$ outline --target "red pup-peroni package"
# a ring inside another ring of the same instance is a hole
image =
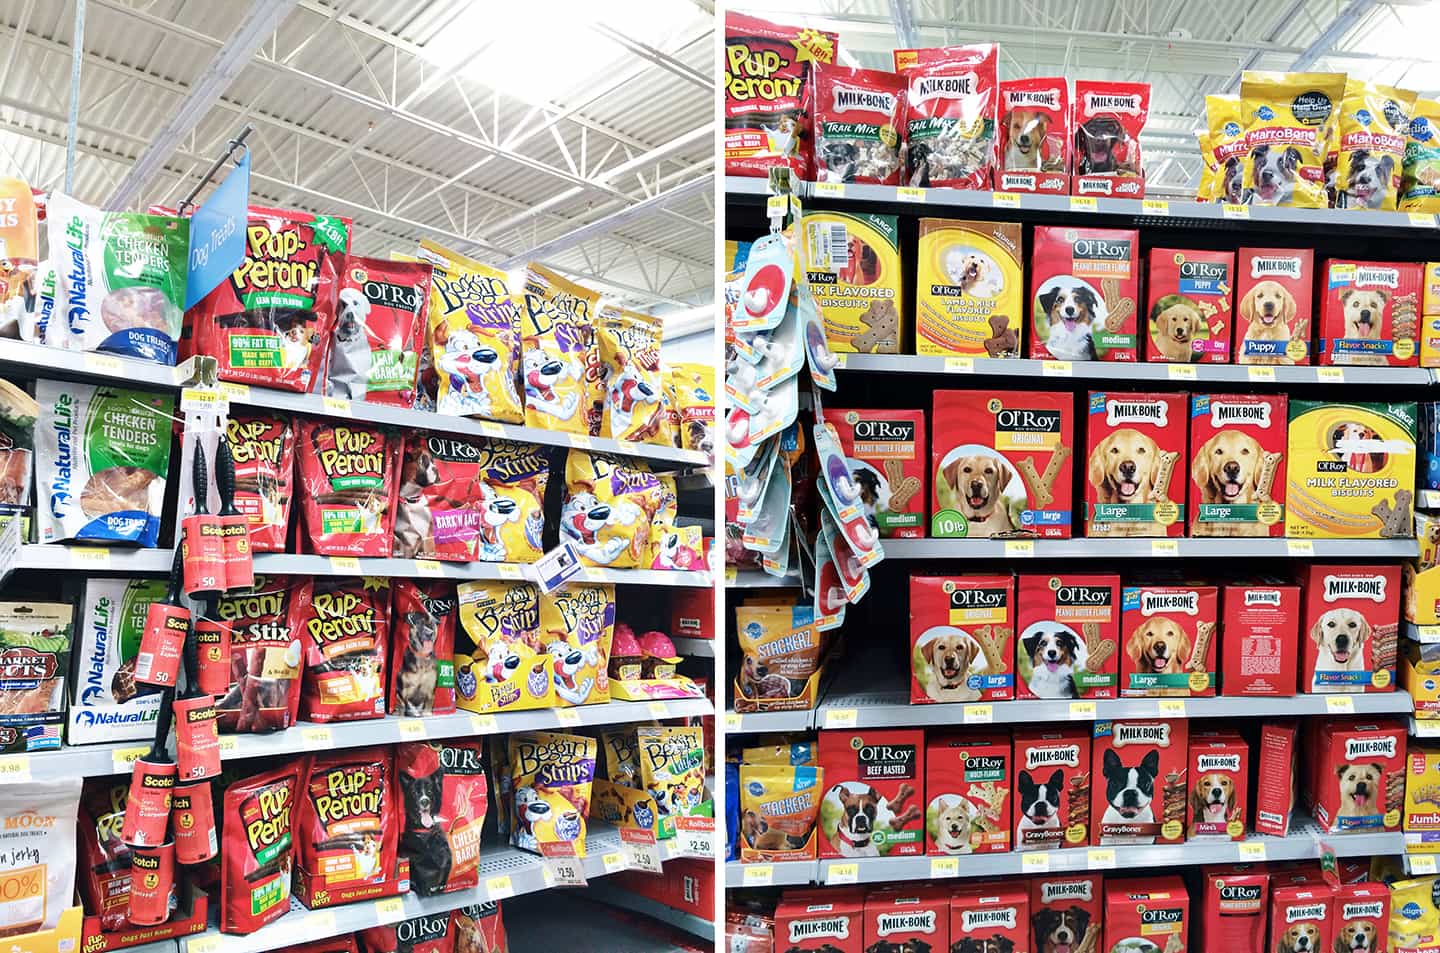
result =
[[[402,439],[396,434],[378,427],[324,420],[302,420],[299,424],[300,439],[298,461],[304,547],[319,555],[386,557],[391,553],[398,484],[397,473]]]
[[[218,620],[230,630],[230,686],[216,702],[220,732],[266,732],[283,730],[296,722],[301,690],[302,644],[298,636],[309,608],[312,584],[310,579],[257,575],[250,592],[221,597],[217,602]]]
[[[357,885],[381,883],[395,875],[398,828],[398,797],[394,786],[390,753],[386,748],[366,748],[318,755],[306,759],[302,770],[295,826],[298,862],[304,876],[310,879],[309,893]]]
[[[812,152],[810,111],[813,92],[812,64],[834,62],[838,34],[775,24],[753,17],[728,12],[725,21],[725,174],[764,177],[771,166],[788,166],[803,179],[809,179]]]
[[[294,487],[295,432],[293,423],[287,416],[259,414],[232,414],[227,423],[226,433],[235,467],[235,506],[248,519],[251,550],[255,552],[284,552]]]
[[[301,616],[300,638],[305,657],[301,717],[313,722],[343,721],[382,717],[385,713],[387,683],[385,669],[391,598],[388,579],[372,577],[316,577],[308,609]]]
[[[292,822],[298,782],[299,767],[294,763],[232,784],[225,790],[222,823],[220,930],[225,933],[249,934],[284,915],[290,907],[293,836]]]

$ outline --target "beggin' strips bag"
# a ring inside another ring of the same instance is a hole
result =
[[[788,166],[802,179],[811,179],[812,135],[813,64],[834,63],[838,35],[805,28],[786,26],[727,11],[725,22],[724,81],[725,175],[765,177],[772,166]]]
[[[553,680],[557,701],[564,706],[604,703],[610,700],[608,668],[615,618],[615,594],[613,585],[570,584],[540,596],[540,635],[544,651],[552,658]]]
[[[318,555],[388,557],[391,553],[399,482],[398,477],[401,438],[396,432],[355,422],[342,423],[330,420],[302,419],[299,423],[299,497],[303,518],[302,547]]]
[[[1207,200],[1240,205],[1250,200],[1245,188],[1245,173],[1248,154],[1245,123],[1241,114],[1241,101],[1237,95],[1206,95],[1210,163],[1214,164],[1213,180]]]
[[[482,745],[478,740],[399,744],[395,750],[396,779],[402,796],[403,828],[399,843],[399,854],[410,859],[411,888],[420,896],[472,888],[478,884],[481,843],[489,799]]]
[[[508,441],[487,441],[481,446],[480,477],[477,487],[482,512],[476,558],[482,561],[520,563],[534,563],[543,554],[544,502],[550,467],[548,456],[537,445]]]
[[[713,454],[715,446],[714,370],[706,365],[687,363],[670,365],[678,424],[678,443],[682,448]]]
[[[1357,208],[1375,210],[1396,210],[1411,112],[1417,99],[1415,93],[1348,77],[1338,120],[1338,150],[1335,160],[1335,206],[1339,208]]]
[[[469,712],[486,712],[555,707],[553,659],[541,646],[539,589],[532,583],[477,581],[457,585],[461,630],[457,632],[454,659],[458,707]]]
[[[534,263],[527,269],[522,302],[522,380],[525,403],[525,424],[564,433],[589,434],[587,411],[592,405],[591,386],[586,379],[593,369],[589,351],[594,347],[590,328],[596,316],[599,294],[575,284]]]
[[[595,740],[589,737],[547,732],[527,732],[511,736],[508,748],[509,774],[512,785],[514,827],[511,832],[511,843],[518,848],[539,853],[543,843],[573,842],[576,855],[583,858],[586,854],[585,836],[597,750]]]
[[[252,552],[284,552],[294,489],[295,428],[289,416],[260,414],[232,413],[227,422],[226,433],[235,467],[235,505],[248,519]]]
[[[417,258],[432,265],[429,302],[427,344],[436,387],[435,406],[436,413],[483,418],[508,423],[523,423],[526,415],[517,386],[521,347],[518,309],[505,273],[428,241],[422,241]]]
[[[292,823],[299,782],[300,764],[293,763],[229,785],[224,791],[223,812],[218,812],[222,839],[220,887],[220,930],[225,933],[249,934],[282,917],[290,908],[293,831]]]
[[[606,730],[601,733],[600,741],[605,757],[605,778],[616,784],[634,788],[640,785],[640,771],[638,745],[635,725],[628,725]]]
[[[414,404],[420,352],[424,344],[432,267],[424,263],[350,256],[342,260],[333,334],[328,353],[326,393],[330,396],[410,407]]]
[[[823,791],[823,770],[816,767],[785,765],[758,765],[742,764],[739,769],[741,802],[739,841],[741,862],[767,862],[812,859],[816,856],[815,830]]]
[[[458,603],[454,583],[447,580],[415,580],[395,579],[394,584],[390,670],[390,713],[410,717],[452,713],[456,710],[454,654],[455,632]]]
[[[1322,208],[1328,205],[1324,177],[1324,165],[1327,149],[1327,128],[1344,97],[1345,74],[1244,71],[1241,83],[1241,123],[1246,126],[1245,190],[1253,204],[1262,205]]]
[[[660,359],[663,319],[606,305],[600,312],[598,330],[599,353],[604,381],[603,417],[599,435],[611,439],[664,444],[669,435],[664,427],[665,407]]]
[[[903,184],[922,187],[973,189],[990,189],[996,158],[996,130],[998,114],[998,48],[992,44],[969,46],[894,51],[895,70],[907,80],[905,136],[907,163]]]
[[[673,826],[674,818],[698,813],[705,800],[704,734],[700,727],[642,726],[635,729],[642,787],[654,799],[662,824]]]
[[[299,874],[309,881],[308,895],[344,887],[381,883],[396,876],[399,806],[389,748],[369,748],[313,755],[304,759],[299,775],[299,800],[295,820]]]
[[[374,577],[315,577],[309,607],[301,616],[300,638],[305,654],[301,715],[305,721],[320,723],[383,717],[386,711],[386,666],[391,596],[389,579]]]
[[[574,542],[584,564],[614,568],[634,568],[640,566],[648,550],[651,523],[658,516],[668,515],[673,521],[674,511],[667,506],[674,498],[673,482],[656,475],[641,461],[570,450],[566,462],[566,492],[561,514],[560,537]]]
[[[1417,98],[1414,104],[1407,133],[1399,208],[1406,211],[1440,212],[1440,101]]]
[[[215,618],[230,630],[231,652],[231,685],[225,694],[215,702],[221,733],[257,733],[283,730],[295,723],[301,696],[301,668],[304,656],[300,635],[311,597],[312,581],[305,577],[290,578],[256,575],[252,591],[218,598]]]

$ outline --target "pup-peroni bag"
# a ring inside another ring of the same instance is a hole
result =
[[[424,343],[432,267],[423,263],[350,256],[342,259],[334,327],[328,355],[327,395],[404,406],[413,406],[418,372],[418,357]]]
[[[566,463],[566,492],[561,514],[560,537],[574,542],[585,564],[615,568],[639,567],[648,549],[651,523],[665,502],[667,491],[664,482],[643,463],[602,454],[570,450]],[[673,485],[667,494],[673,498]]]
[[[381,883],[395,876],[399,830],[398,797],[388,748],[367,748],[311,756],[305,759],[300,774],[300,795],[295,827],[298,839],[298,862],[303,875],[310,879],[310,893],[348,886]]]
[[[248,519],[252,552],[284,552],[294,485],[295,427],[290,417],[277,415],[232,413],[227,423],[226,433],[235,467],[235,505]]]
[[[305,656],[301,714],[304,720],[320,723],[382,717],[385,713],[387,680],[385,671],[391,603],[389,579],[374,577],[316,577],[307,611],[302,614],[300,636]]]
[[[222,596],[217,602],[217,619],[231,630],[231,684],[225,695],[215,701],[221,733],[265,732],[282,730],[295,723],[301,695],[302,644],[299,637],[310,602],[312,583],[308,577],[289,578],[257,575],[250,593]]]
[[[900,153],[905,83],[904,78],[894,73],[817,63],[812,67],[815,86],[815,160],[817,181],[888,185],[898,185],[900,177]]]
[[[678,363],[670,366],[674,387],[675,406],[678,419],[678,444],[683,448],[713,454],[715,447],[715,421],[714,370],[706,365],[687,363]]]
[[[606,305],[599,311],[598,342],[604,385],[603,412],[600,436],[621,440],[661,444],[669,435],[665,427],[665,401],[660,360],[660,349],[663,332],[663,319]]]
[[[1440,211],[1440,101],[1417,98],[1414,104],[1406,139],[1399,206],[1400,210],[1430,212]]]
[[[1377,210],[1396,210],[1412,108],[1416,98],[1415,93],[1348,77],[1338,120],[1338,149],[1335,159],[1335,207]]]
[[[589,434],[587,411],[592,405],[592,390],[598,391],[598,379],[594,386],[586,382],[593,366],[590,351],[594,346],[590,329],[596,317],[599,294],[575,284],[541,266],[532,264],[527,271],[522,300],[522,379],[526,425],[567,433]]]
[[[998,84],[998,50],[992,43],[973,46],[918,50],[895,50],[894,59],[896,70],[907,80],[905,138],[907,161],[904,184],[923,187],[977,189],[989,189],[995,161]]]
[[[432,265],[427,340],[435,382],[435,408],[438,413],[482,418],[509,423],[524,423],[524,407],[516,383],[520,365],[520,333],[518,307],[504,273],[428,241],[422,241],[418,258]]]
[[[481,840],[488,804],[488,789],[482,745],[477,741],[451,741],[427,743],[403,743],[395,748],[395,770],[403,807],[399,854],[410,859],[411,888],[422,896],[474,887],[478,882]]]
[[[220,931],[227,933],[249,934],[286,914],[290,905],[293,837],[292,821],[297,795],[300,764],[292,763],[231,784],[224,790],[223,811],[217,814],[221,826]]]
[[[512,735],[509,744],[509,774],[513,788],[512,796],[514,824],[510,843],[519,848],[539,853],[544,843],[572,842],[577,857],[586,855],[585,834],[595,769],[596,743],[593,738],[551,732],[530,732]]]
[[[483,517],[480,524],[476,558],[482,561],[522,563],[534,562],[543,554],[544,502],[550,467],[548,456],[537,445],[507,441],[488,441],[482,444],[479,460],[480,478],[477,488]]]
[[[410,717],[452,713],[456,710],[454,654],[455,630],[458,603],[454,583],[446,580],[410,580],[396,579],[394,583],[390,669],[390,713]]]
[[[1207,200],[1235,204],[1249,202],[1249,196],[1245,189],[1245,173],[1248,154],[1245,123],[1242,119],[1240,97],[1233,95],[1216,94],[1206,96],[1210,162],[1214,164],[1213,180]]]
[[[725,174],[764,177],[771,166],[788,166],[802,179],[811,179],[812,142],[811,117],[814,65],[834,62],[838,34],[771,23],[758,18],[727,11],[725,22],[725,49],[724,64]]]
[[[552,659],[554,685],[558,703],[568,706],[609,702],[608,666],[615,618],[615,594],[613,585],[570,584],[540,596],[540,633],[544,650]]]
[[[377,427],[326,420],[306,419],[299,421],[300,449],[298,458],[301,508],[305,528],[301,536],[304,547],[319,555],[385,557],[391,553],[398,486],[397,472],[402,440],[397,433]]]
[[[539,590],[529,582],[481,582],[462,583],[457,588],[461,628],[457,634],[454,659],[458,707],[468,711],[483,712],[551,707],[556,704],[552,681],[552,657],[541,648]]]
[[[1132,198],[1143,197],[1144,179],[1140,141],[1148,116],[1150,84],[1076,80],[1073,116],[1075,149],[1072,194]]]
[[[1243,185],[1253,204],[1319,208],[1327,207],[1324,173],[1327,128],[1344,97],[1345,74],[1246,71],[1242,74],[1241,91],[1242,124],[1246,126],[1246,153]]]

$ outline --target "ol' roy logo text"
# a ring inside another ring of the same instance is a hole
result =
[[[1345,599],[1359,599],[1371,601],[1377,604],[1383,604],[1386,599],[1386,580],[1383,575],[1367,576],[1328,576],[1324,577],[1324,591],[1323,598],[1325,602],[1333,602]]]
[[[1114,426],[1131,423],[1146,423],[1161,428],[1168,427],[1168,404],[1163,401],[1107,400],[1105,404],[1106,408],[1106,426]]]
[[[840,86],[834,90],[834,111],[841,112],[854,109],[887,113],[893,113],[897,102],[897,95],[881,91]]]
[[[804,941],[826,938],[849,939],[849,918],[841,916],[806,920],[797,920],[790,923],[789,935],[791,944],[798,944]]]
[[[417,312],[419,308],[419,289],[413,285],[400,285],[376,281],[365,281],[361,289],[364,296],[371,303],[390,307],[402,311]]]
[[[1257,606],[1280,607],[1282,599],[1281,591],[1270,589],[1245,589],[1244,594],[1244,606],[1248,607]]]
[[[1160,612],[1170,613],[1177,612],[1193,616],[1198,614],[1198,603],[1199,593],[1194,591],[1174,592],[1162,592],[1146,591],[1141,594],[1140,605],[1141,614],[1147,617]]]
[[[1180,263],[1179,268],[1179,274],[1181,278],[1217,280],[1226,278],[1230,267],[1224,263],[1193,260],[1187,260]]]
[[[1019,408],[1015,409],[1003,408],[996,413],[996,430],[1002,432],[1027,432],[1058,433],[1060,429],[1061,415],[1058,411],[1038,410]]]
[[[1311,920],[1325,920],[1326,910],[1325,904],[1307,904],[1303,905],[1286,906],[1286,923],[1292,923]]]
[[[858,441],[863,440],[872,440],[894,442],[913,442],[915,438],[915,423],[908,421],[897,421],[860,419],[853,424],[853,438]]]
[[[1076,260],[1095,260],[1118,261],[1131,259],[1131,243],[1127,240],[1117,240],[1097,238],[1085,238],[1077,237],[1071,242],[1072,258]]]
[[[1092,899],[1092,887],[1090,879],[1078,879],[1072,881],[1050,882],[1042,882],[1040,894],[1041,898],[1041,904],[1047,906],[1064,901],[1075,901],[1089,903]]]
[[[1345,754],[1345,761],[1358,761],[1374,758],[1383,758],[1388,759],[1396,757],[1396,739],[1392,735],[1355,738],[1346,739]]]
[[[917,911],[904,913],[882,913],[877,918],[877,933],[879,937],[884,937],[897,933],[935,933],[936,915],[934,911]]]
[[[1101,93],[1086,93],[1083,99],[1083,112],[1092,115],[1099,113],[1122,113],[1136,115],[1141,113],[1141,97],[1134,94],[1125,95]]]
[[[1035,90],[1027,89],[1009,89],[1004,91],[1004,99],[1007,110],[1020,109],[1045,109],[1057,112],[1060,108],[1059,100],[1060,94],[1058,89]]]
[[[1174,924],[1181,923],[1184,918],[1184,910],[1177,908],[1149,908],[1141,912],[1141,923],[1146,924]]]
[[[1012,930],[1017,929],[1017,910],[1013,907],[978,910],[965,910],[962,915],[961,931],[968,933],[976,930],[991,929],[997,930],[1001,929]]]
[[[1155,724],[1113,724],[1113,746],[1117,748],[1135,744],[1169,747],[1170,724],[1165,723]]]
[[[1282,277],[1298,281],[1302,276],[1302,261],[1296,257],[1278,257],[1256,256],[1250,260],[1250,278],[1257,279],[1271,277]]]
[[[950,76],[932,76],[922,77],[915,81],[911,88],[910,103],[924,102],[938,98],[956,98],[976,95],[978,85],[977,76],[971,72]]]
[[[1202,773],[1219,771],[1224,772],[1238,772],[1240,768],[1240,759],[1238,754],[1218,755],[1200,754],[1197,759],[1196,764],[1197,770]]]
[[[1025,768],[1032,771],[1045,768],[1064,766],[1073,768],[1079,766],[1079,747],[1075,745],[1059,745],[1053,746],[1029,748],[1026,752],[1026,761]]]
[[[889,778],[906,778],[913,777],[915,773],[916,747],[912,745],[862,745],[857,751],[857,762],[862,778],[866,780],[881,780]]]
[[[1269,402],[1240,403],[1212,400],[1210,406],[1211,425],[1217,429],[1233,425],[1244,425],[1268,429],[1271,422],[1271,406]]]
[[[1341,910],[1341,919],[1346,921],[1358,919],[1379,919],[1383,913],[1383,903],[1378,901],[1348,902],[1343,904]]]
[[[1106,606],[1111,604],[1111,591],[1109,587],[1063,586],[1055,590],[1054,597],[1056,606],[1067,606],[1071,607],[1082,606]]]
[[[1008,590],[1000,589],[957,589],[950,593],[950,609],[979,608],[993,608],[1003,605],[1008,594]]]
[[[1236,902],[1254,902],[1261,899],[1262,888],[1258,885],[1250,884],[1226,884],[1220,888],[1220,898],[1225,901]]]

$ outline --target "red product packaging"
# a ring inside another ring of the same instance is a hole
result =
[[[1190,900],[1186,886],[1180,877],[1172,875],[1109,881],[1104,886],[1104,949],[1113,951],[1144,950],[1163,950],[1172,953],[1184,953],[1189,947],[1188,939],[1191,919]]]
[[[399,827],[394,775],[389,748],[368,748],[307,757],[300,774],[300,800],[294,826],[298,861],[303,876],[311,880],[309,894],[353,885],[381,883],[395,876]]]
[[[1230,359],[1232,326],[1232,294],[1234,286],[1235,252],[1164,248],[1152,248],[1149,253],[1147,291],[1148,337],[1146,360],[1153,362],[1191,363],[1228,363]]]
[[[130,870],[129,860],[131,848],[122,841],[121,832],[125,817],[129,786],[127,778],[92,778],[84,781],[78,819],[77,887],[86,913],[99,916],[102,929],[107,932],[121,930],[127,922]]]
[[[1217,591],[1215,586],[1150,586],[1126,586],[1123,592],[1123,640],[1121,648],[1120,685],[1122,697],[1184,696],[1188,697],[1215,696],[1217,680]]]
[[[725,19],[725,100],[725,175],[765,177],[772,166],[788,166],[802,179],[810,180],[812,151],[810,120],[813,92],[812,63],[834,63],[838,34],[775,24],[757,18],[727,11]]]
[[[1236,732],[1218,731],[1192,734],[1189,740],[1189,769],[1190,789],[1187,801],[1187,839],[1214,838],[1244,839],[1247,826],[1248,809],[1249,749],[1243,738]]]
[[[195,865],[212,859],[218,852],[218,838],[214,815],[212,786],[209,780],[177,785],[172,798],[172,821],[177,861],[184,865]]]
[[[1261,868],[1249,865],[1232,865],[1220,867],[1207,867],[1202,871],[1201,906],[1199,917],[1199,950],[1234,951],[1238,953],[1261,953],[1265,948],[1267,917],[1269,907],[1270,875]],[[1313,953],[1327,953],[1320,949]]]
[[[910,580],[910,612],[911,704],[1013,699],[1014,695],[1013,607],[1014,599],[1014,577],[1007,575],[974,575],[928,576],[913,575]]]
[[[458,601],[454,582],[444,580],[396,580],[394,584],[390,669],[389,710],[391,714],[412,717],[454,713],[456,707],[453,653]]]
[[[391,555],[395,517],[401,440],[398,434],[362,424],[309,419],[299,421],[299,497],[304,520],[301,540],[307,550],[319,555],[384,557]]]
[[[1270,912],[1270,949],[1278,951],[1328,951],[1333,949],[1335,890],[1324,883],[1300,885],[1275,885],[1271,891]]]
[[[876,948],[885,949],[949,950],[949,889],[914,885],[907,889],[896,888],[873,891],[867,894],[864,904],[864,949],[868,951]]]
[[[182,336],[182,359],[197,353],[216,357],[221,380],[301,392],[309,392],[322,369],[334,322],[336,286],[336,259],[348,246],[348,222],[340,218],[318,217],[306,212],[250,207],[245,230],[245,257],[239,267],[187,313],[186,334]]]
[[[1081,947],[1097,949],[1103,921],[1104,876],[1097,873],[1084,874],[1044,874],[1030,879],[1031,949],[1039,953]]]
[[[955,732],[944,734],[932,734],[925,739],[925,853],[935,855],[952,855],[1009,851],[1011,847],[1011,811],[1013,776],[1010,737],[1000,733]]]
[[[510,948],[503,921],[501,904],[497,901],[462,906],[451,911],[450,928],[455,940],[457,953],[508,953]]]
[[[1305,635],[1300,687],[1301,692],[1336,693],[1393,691],[1397,658],[1401,585],[1400,566],[1310,565],[1304,569],[1303,584],[1305,599],[1302,621]]]
[[[908,186],[989,190],[996,159],[995,127],[998,116],[998,49],[993,43],[968,46],[894,51],[895,70],[906,80],[905,148],[908,159],[903,179]]]
[[[385,672],[391,599],[388,579],[349,577],[316,577],[307,613],[302,613],[299,637],[306,658],[300,711],[304,720],[320,723],[383,717],[386,707],[387,681]]]
[[[1183,720],[1096,721],[1092,736],[1091,838],[1095,845],[1183,843],[1187,794],[1188,723]]]
[[[1315,282],[1313,250],[1284,248],[1239,248],[1237,258],[1234,291],[1236,305],[1233,338],[1233,361],[1238,364],[1306,365],[1312,361],[1310,344],[1314,323],[1314,288]]]
[[[1017,582],[1017,626],[1020,634],[1016,646],[1016,698],[1064,699],[1117,697],[1120,623],[1120,576],[1116,574],[1047,573],[1021,573]]]
[[[133,764],[121,835],[122,841],[131,846],[154,846],[166,842],[168,823],[176,777],[176,766],[173,762],[152,760],[153,756],[147,755],[136,760]]]
[[[1188,402],[1185,394],[1090,392],[1089,396],[1087,435],[1088,453],[1083,472],[1086,476],[1086,535],[1093,537],[1181,537],[1185,526]]]
[[[216,621],[208,619],[194,620],[194,636],[196,641],[198,670],[197,681],[200,692],[216,697],[225,696],[230,684],[231,649],[229,628]]]
[[[1256,759],[1258,767],[1255,800],[1254,826],[1257,833],[1286,837],[1293,808],[1296,783],[1296,743],[1297,727],[1294,722],[1266,722],[1261,725]]]
[[[148,605],[144,631],[135,657],[134,670],[135,681],[151,685],[173,688],[177,685],[179,669],[184,643],[191,624],[191,614],[187,608],[165,602],[155,602]]]
[[[220,928],[223,933],[249,934],[289,912],[291,887],[292,815],[297,794],[299,766],[293,763],[229,785],[224,794],[220,887],[221,901]]]
[[[818,760],[828,789],[820,809],[819,858],[920,855],[925,852],[924,828],[926,769],[926,737],[922,729],[857,731],[840,730],[819,731]]]
[[[670,596],[671,612],[670,631],[673,636],[714,641],[716,632],[714,591],[709,588],[675,588]]]
[[[235,468],[235,507],[247,518],[251,548],[255,552],[284,552],[294,489],[295,430],[292,421],[286,416],[238,413],[228,419],[226,434]]]
[[[1308,790],[1315,820],[1324,830],[1337,832],[1399,830],[1404,805],[1406,725],[1397,721],[1362,722],[1355,719],[1333,719],[1321,723],[1317,738],[1306,747],[1312,754],[1312,773]]]
[[[457,941],[451,930],[451,915],[447,911],[405,919],[393,924],[368,928],[359,934],[360,953],[458,953]]]
[[[861,502],[869,522],[885,538],[924,538],[926,531],[926,437],[925,414],[920,410],[869,410],[837,409],[825,407],[822,416],[838,435],[842,451],[852,465],[851,477],[860,489]]]
[[[402,558],[427,558],[461,562],[475,561],[483,522],[497,527],[519,520],[518,508],[509,501],[499,501],[482,493],[481,443],[439,434],[415,434],[405,441],[396,508],[393,555]]]
[[[1148,117],[1150,94],[1150,84],[1076,80],[1072,116],[1075,144],[1071,194],[1138,199],[1144,197],[1145,183],[1142,162],[1140,139]]]
[[[864,944],[865,895],[862,888],[828,888],[824,890],[803,890],[785,891],[775,909],[774,926],[776,943],[780,948],[797,953],[859,953],[866,948]]]
[[[1084,846],[1089,843],[1091,804],[1091,735],[1084,727],[1017,728],[1013,736],[1013,762],[1016,779],[1014,792],[1015,850],[1052,850],[1064,847]]]
[[[900,132],[903,110],[905,80],[895,73],[817,63],[812,67],[816,93],[814,106],[815,140],[815,180],[819,182],[851,182],[863,184],[898,185],[900,181]]]
[[[1221,591],[1222,631],[1220,682],[1220,694],[1228,696],[1262,696],[1285,697],[1295,694],[1299,648],[1300,586],[1257,582],[1228,584]]]
[[[1286,395],[1226,395],[1193,395],[1191,399],[1188,525],[1190,536],[1284,536],[1285,470],[1288,406]]]
[[[1065,77],[1031,77],[1000,82],[999,163],[997,167],[995,186],[997,191],[1068,195],[1070,188],[1070,143],[1068,85]]]
[[[1421,293],[1424,286],[1424,265],[1420,263],[1360,261],[1330,259],[1323,263],[1324,278],[1318,346],[1318,364],[1326,365],[1418,366],[1417,332]]]
[[[1336,949],[1344,953],[1384,953],[1388,950],[1390,903],[1390,892],[1384,883],[1354,883],[1341,886],[1335,895],[1334,918]]]
[[[481,743],[473,742],[402,743],[395,750],[395,768],[403,805],[403,829],[399,842],[399,854],[409,859],[411,889],[423,896],[473,887],[478,883],[481,835],[488,807],[488,789]]]
[[[193,697],[175,699],[172,706],[174,714],[174,728],[176,739],[177,781],[183,782],[218,778],[221,764],[218,730],[218,718],[211,695],[198,695]]]
[[[1030,272],[1030,358],[1075,361],[1090,360],[1134,362],[1140,357],[1138,307],[1140,300],[1139,234],[1134,230],[1097,229],[1056,226],[1036,226]]]
[[[950,925],[951,949],[963,953],[976,953],[980,951],[1029,950],[1030,922],[1029,893],[1023,883],[1015,882],[997,884],[967,885],[956,891],[950,900]]]
[[[418,357],[424,346],[432,265],[427,263],[349,256],[341,264],[334,330],[327,357],[326,390],[328,396],[413,407],[419,368]]]
[[[216,702],[221,733],[280,731],[296,722],[301,693],[301,673],[304,656],[300,640],[304,618],[309,614],[312,584],[308,577],[257,576],[252,592],[221,597],[217,602],[217,616],[230,631],[230,675],[227,690]]]
[[[131,852],[131,873],[128,918],[136,926],[152,926],[162,923],[168,918],[175,887],[175,851],[173,843],[168,842],[160,845],[133,848]]]

